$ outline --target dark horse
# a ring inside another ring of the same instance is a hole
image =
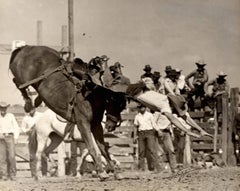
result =
[[[90,154],[92,155],[97,167],[99,178],[105,179],[107,176],[102,166],[100,157],[97,153],[93,143],[91,131],[103,155],[108,156],[104,144],[102,127],[100,126],[105,108],[107,115],[106,128],[114,129],[119,121],[121,120],[120,113],[125,108],[126,104],[124,93],[118,92],[114,92],[101,86],[95,84],[88,81],[86,84],[84,80],[79,80],[73,76],[69,70],[69,64],[62,60],[58,52],[50,48],[43,46],[25,46],[15,50],[11,55],[10,64],[10,69],[14,77],[13,81],[21,92],[26,103],[26,107],[31,102],[26,90],[27,87],[31,85],[37,92],[39,96],[36,98],[35,103],[39,104],[42,99],[49,108],[62,117],[73,123],[76,123],[88,148]]]

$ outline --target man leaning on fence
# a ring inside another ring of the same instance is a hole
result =
[[[19,134],[19,127],[16,120],[14,115],[11,113],[7,112],[7,110],[10,105],[5,102],[0,102],[0,109],[1,113],[0,118],[0,154],[1,152],[0,159],[0,168],[2,180],[8,180],[6,179],[15,180],[16,178],[16,169],[15,150],[15,144],[17,141]]]

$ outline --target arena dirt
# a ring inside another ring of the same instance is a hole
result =
[[[120,181],[114,180],[113,175],[108,180],[100,182],[97,178],[93,178],[89,175],[86,175],[80,178],[78,177],[63,177],[65,178],[53,177],[43,178],[38,181],[35,181],[30,178],[23,178],[17,177],[17,181],[0,181],[0,191],[147,191],[145,190],[154,191],[217,191],[240,191],[240,167],[230,167],[226,168],[201,169],[197,168],[187,168],[174,175],[169,172],[164,172],[159,174],[155,174],[151,172],[126,171],[122,172],[124,179]]]

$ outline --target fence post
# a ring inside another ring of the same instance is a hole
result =
[[[222,97],[222,157],[223,161],[227,164],[227,151],[228,145],[227,147],[228,141],[228,128],[227,130],[228,126],[228,94],[223,94]]]
[[[66,156],[65,149],[65,143],[63,142],[58,146],[57,151],[58,149],[58,176],[60,177],[65,176],[65,162],[64,160]]]
[[[234,154],[234,148],[232,138],[233,133],[236,128],[235,118],[238,111],[239,97],[239,88],[231,88],[230,97],[230,105],[229,118],[228,141],[228,159],[227,161],[228,165],[235,166],[236,164],[236,156]]]

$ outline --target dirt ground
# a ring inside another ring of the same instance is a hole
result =
[[[25,178],[17,177],[17,181],[0,181],[0,191],[78,191],[136,191],[147,191],[145,190],[155,191],[159,190],[164,191],[209,191],[240,191],[240,167],[227,167],[225,168],[213,168],[209,169],[189,168],[184,169],[176,174],[172,174],[168,171],[157,174],[151,172],[123,171],[122,174],[124,179],[119,181],[115,180],[112,175],[108,180],[102,182],[95,178],[90,177],[90,175],[86,175],[82,177],[53,177],[43,178],[38,181],[35,181],[31,178]]]

